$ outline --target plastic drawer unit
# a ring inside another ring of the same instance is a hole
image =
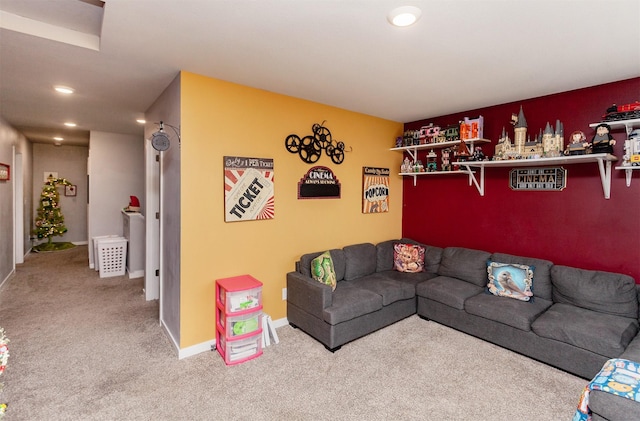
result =
[[[234,277],[220,279],[216,280],[216,348],[227,365],[237,364],[257,357],[262,354],[262,283],[248,274]]]

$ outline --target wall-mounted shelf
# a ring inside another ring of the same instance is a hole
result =
[[[414,172],[404,173],[402,172],[398,174],[401,176],[406,176],[413,177],[413,185],[416,186],[417,176],[431,176],[440,175],[459,174],[463,174],[471,176],[470,171],[462,170],[456,170],[454,171],[442,171],[420,172]]]
[[[612,128],[620,127],[624,127],[626,131],[627,136],[629,136],[631,132],[636,128],[640,128],[640,118],[636,119],[623,120],[611,121],[605,121],[597,123],[593,123],[588,126],[594,128],[600,124],[604,123],[608,125]]]
[[[618,166],[614,168],[617,170],[623,170],[625,171],[626,185],[628,188],[631,185],[632,173],[634,170],[640,170],[640,166]]]
[[[611,169],[611,163],[617,161],[618,158],[610,154],[602,153],[604,154],[592,154],[546,158],[532,159],[509,160],[493,161],[479,161],[457,162],[452,164],[465,168],[470,178],[470,184],[474,183],[481,196],[484,196],[484,175],[485,167],[517,167],[540,166],[562,165],[586,163],[597,162],[599,168],[601,181],[605,199],[610,199]],[[480,168],[480,181],[475,176],[471,168]]]
[[[618,127],[625,127],[626,135],[629,136],[633,130],[640,127],[640,118],[636,118],[636,119],[605,121],[597,123],[593,123],[588,126],[594,128],[603,123],[609,125],[612,129]],[[628,166],[618,166],[614,168],[617,170],[625,170],[626,186],[630,187],[632,176],[633,170],[640,170],[640,167]]]
[[[422,150],[442,149],[444,148],[456,146],[460,144],[461,140],[456,140],[454,141],[440,142],[416,145],[407,146],[391,148],[390,150],[393,151],[407,152],[411,157],[413,161],[417,161],[417,151]],[[490,143],[491,141],[487,139],[477,138],[472,139],[468,139],[463,142],[471,146],[470,150],[472,150],[474,144],[481,143]],[[451,173],[451,171],[444,171],[440,173]],[[413,175],[413,173],[405,173],[403,174]],[[434,174],[434,172],[429,173],[423,173],[426,174]]]

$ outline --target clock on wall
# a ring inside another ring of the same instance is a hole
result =
[[[170,145],[170,141],[168,135],[162,131],[158,131],[152,135],[151,142],[153,148],[159,151],[166,151]]]

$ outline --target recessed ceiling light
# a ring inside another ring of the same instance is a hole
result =
[[[136,119],[137,123],[141,124],[145,124],[146,122],[146,120],[144,119],[140,119],[142,118],[138,119],[137,120]]]
[[[74,93],[74,89],[66,86],[57,85],[59,86],[54,86],[55,91],[56,91],[63,94],[70,94]]]
[[[76,123],[70,122],[65,122],[64,125],[68,127],[76,127],[77,125]]]
[[[421,15],[421,11],[419,8],[412,6],[403,6],[392,10],[388,15],[389,22],[395,26],[403,27],[412,25],[419,19]]]
[[[64,140],[64,138],[59,136],[57,136],[53,138],[55,141],[60,141]]]

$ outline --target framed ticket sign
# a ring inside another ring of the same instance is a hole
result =
[[[274,206],[274,170],[273,159],[224,156],[225,222],[230,222],[268,219],[273,219],[275,211]]]

